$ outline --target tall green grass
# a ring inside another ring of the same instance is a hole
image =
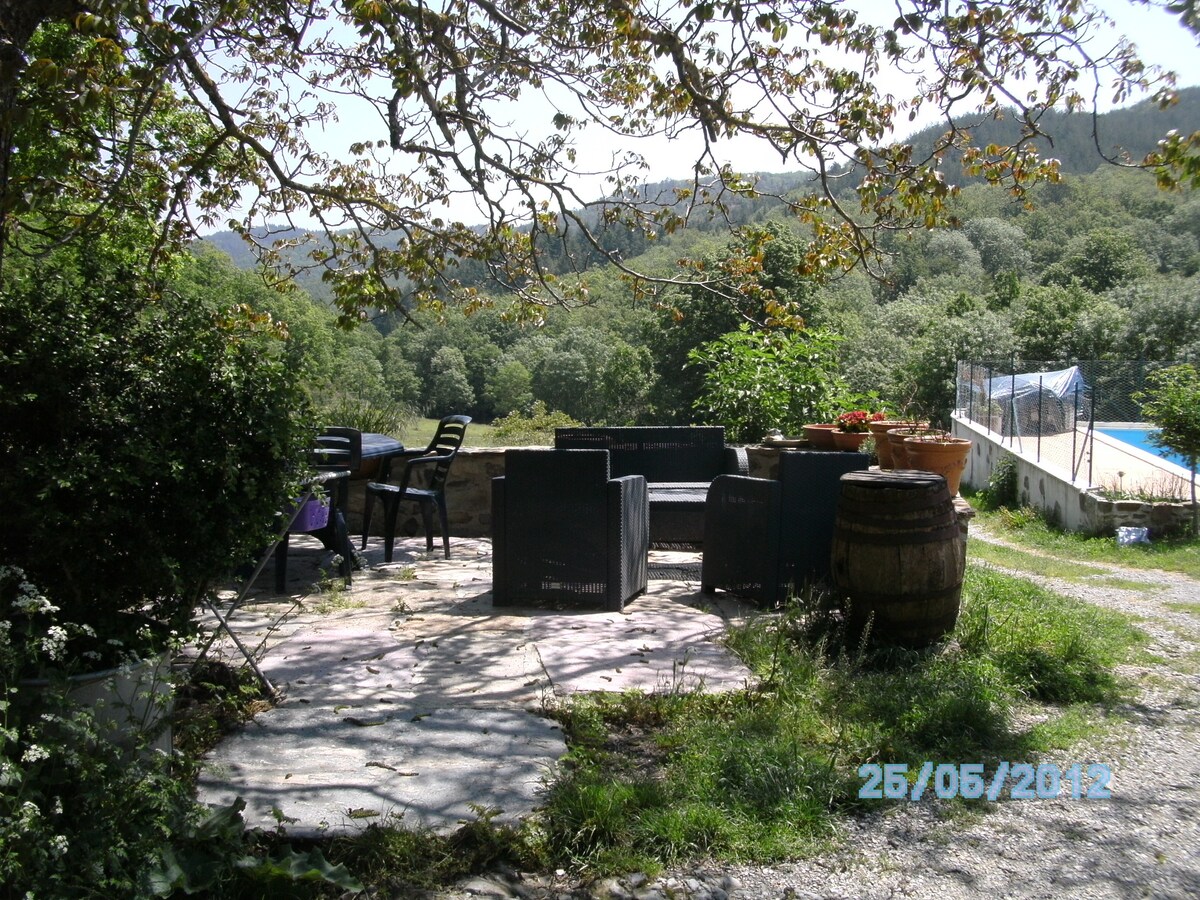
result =
[[[847,643],[813,601],[796,604],[780,616],[766,616],[730,634],[729,644],[761,678],[758,688],[735,695],[582,697],[563,716],[573,747],[567,774],[552,786],[542,825],[562,864],[604,872],[642,868],[697,857],[766,861],[814,853],[827,843],[837,817],[859,807],[857,767],[864,762],[906,762],[914,773],[923,761],[994,764],[1001,759],[1025,759],[1047,744],[1048,724],[1069,716],[1073,735],[1081,721],[1103,721],[1103,710],[1126,690],[1112,669],[1144,640],[1128,618],[1047,592],[1029,582],[972,566],[964,587],[964,604],[953,641],[930,651],[881,650]],[[1042,706],[1036,727],[1017,726],[1014,711],[1032,704]]]

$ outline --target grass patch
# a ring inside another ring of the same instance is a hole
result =
[[[1196,617],[1200,617],[1200,603],[1178,602],[1169,602],[1164,603],[1166,607],[1171,610],[1184,613]]]
[[[546,862],[526,835],[511,827],[495,824],[489,811],[476,810],[480,817],[447,836],[428,831],[404,830],[402,820],[369,826],[361,835],[335,839],[329,849],[329,859],[344,865],[371,888],[371,896],[407,897],[435,889],[469,875],[502,865],[528,870],[542,867]]]
[[[411,421],[401,434],[395,436],[407,447],[426,447],[432,439],[440,420],[435,418],[418,418]],[[462,447],[491,447],[499,445],[493,436],[495,431],[492,425],[473,421],[467,427]]]
[[[990,531],[1023,547],[1066,560],[1105,563],[1141,569],[1156,569],[1181,573],[1200,580],[1200,540],[1185,535],[1155,539],[1149,544],[1118,545],[1114,536],[1090,536],[1054,528],[1032,511],[990,506],[983,494],[964,491],[964,496],[976,509],[977,521]]]
[[[1106,570],[1065,559],[1033,553],[1013,547],[980,540],[968,540],[968,555],[973,560],[1030,574],[1072,581],[1081,581],[1107,575]]]
[[[904,762],[915,772],[923,761],[996,763],[1058,748],[1103,728],[1104,710],[1128,692],[1112,670],[1146,639],[1127,617],[1050,593],[1027,581],[972,566],[964,590],[964,604],[954,642],[929,651],[879,650],[845,644],[813,605],[798,604],[780,616],[766,616],[730,634],[730,644],[763,680],[758,689],[734,695],[627,696],[577,699],[563,715],[572,748],[567,774],[551,790],[543,820],[549,846],[557,849],[560,865],[603,873],[703,857],[762,862],[808,855],[827,845],[836,818],[859,808],[857,767],[864,762]],[[1020,726],[1017,709],[1039,709],[1035,724]]]
[[[1087,704],[1076,704],[1061,708],[1029,727],[1024,733],[1023,740],[1027,753],[1050,753],[1056,751],[1064,751],[1091,740],[1105,731],[1108,725],[1104,715],[1098,712],[1094,706]]]

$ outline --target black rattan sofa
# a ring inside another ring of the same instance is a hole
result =
[[[601,449],[609,451],[612,478],[638,474],[646,479],[650,511],[650,542],[659,545],[702,543],[704,538],[704,511],[707,492],[711,481],[721,475],[749,475],[746,448],[726,446],[723,426],[630,426],[626,427],[580,427],[556,428],[555,449]]]

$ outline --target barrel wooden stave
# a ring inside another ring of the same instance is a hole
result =
[[[870,624],[873,641],[919,647],[938,641],[953,630],[959,611],[965,559],[956,513],[943,477],[914,471],[854,472],[842,478],[831,560],[834,584],[845,600],[848,625],[859,633]]]

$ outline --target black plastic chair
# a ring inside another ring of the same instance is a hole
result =
[[[380,465],[379,480],[367,483],[364,508],[362,548],[365,550],[375,499],[383,504],[385,519],[385,562],[392,562],[397,518],[401,502],[418,502],[424,525],[428,552],[433,550],[432,514],[436,507],[439,517],[445,557],[450,556],[445,487],[451,465],[461,447],[471,416],[453,415],[442,419],[430,444],[423,450],[407,450],[384,459]],[[394,460],[405,460],[405,467],[397,485],[388,483],[391,466]]]
[[[639,474],[610,479],[608,450],[561,450],[525,449],[505,452],[505,476],[492,479],[493,605],[501,606],[523,601],[572,601],[620,612],[627,600],[646,591],[648,582],[649,512],[646,480]]]

